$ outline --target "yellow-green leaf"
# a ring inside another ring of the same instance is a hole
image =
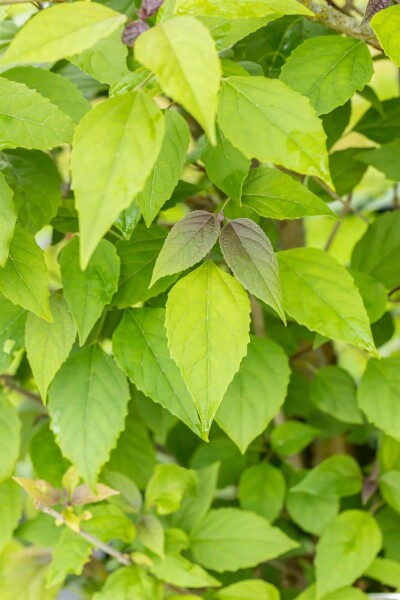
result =
[[[71,160],[71,165],[76,202],[79,218],[81,238],[80,251],[82,268],[87,268],[89,260],[100,240],[123,210],[129,207],[135,195],[142,190],[159,153],[164,134],[164,119],[162,113],[152,99],[141,92],[134,92],[111,98],[99,104],[82,119],[76,130]],[[93,148],[102,149],[94,153]]]
[[[42,318],[51,321],[52,319],[49,303],[48,274],[42,251],[36,243],[34,237],[17,224],[10,246],[10,255],[4,267],[0,269],[0,291],[12,302],[32,312]]]
[[[343,267],[328,253],[314,248],[296,248],[278,253],[284,306],[287,313],[299,323],[327,337],[346,342],[376,353],[368,317],[359,292],[347,270]]]
[[[99,346],[91,345],[71,355],[57,374],[49,389],[49,411],[51,419],[51,426],[63,453],[77,468],[83,479],[91,486],[95,485],[100,468],[108,459],[124,426],[129,396],[127,380],[112,358],[105,353]]]
[[[326,136],[321,123],[309,102],[309,100],[280,81],[259,76],[247,77],[234,76],[224,80],[220,97],[218,112],[218,120],[224,135],[249,158],[255,158],[263,162],[273,162],[300,173],[319,177],[331,186],[326,145]]]
[[[0,267],[4,267],[8,257],[10,243],[12,239],[17,217],[14,206],[13,199],[13,192],[7,183],[3,173],[0,173]]]
[[[25,24],[16,36],[1,59],[0,64],[23,63],[38,63],[55,62],[63,58],[75,55],[90,47],[99,40],[107,36],[125,22],[126,16],[116,12],[104,5],[96,2],[75,2],[56,5],[40,12]]]
[[[170,292],[166,307],[166,325],[169,349],[173,358],[181,370],[183,377],[197,407],[204,432],[209,431],[216,412],[229,384],[238,370],[242,359],[246,353],[249,340],[250,306],[248,297],[241,285],[232,277],[214,265],[211,261],[207,261],[194,271],[179,281]]]
[[[0,149],[22,147],[20,148],[46,150],[71,141],[75,125],[71,118],[46,98],[34,90],[21,83],[16,82],[0,77]]]
[[[50,307],[52,315],[52,322],[46,321],[31,313],[28,315],[25,332],[27,356],[37,385],[43,401],[46,402],[47,389],[59,369],[68,356],[76,337],[76,326],[61,295],[54,294],[50,299]]]
[[[11,476],[16,462],[19,456],[20,442],[20,431],[21,425],[16,408],[11,404],[5,395],[0,389],[0,454],[1,458],[0,465],[0,482]]]
[[[156,74],[164,92],[184,107],[200,124],[206,132],[212,143],[216,142],[215,129],[215,120],[217,109],[217,98],[220,84],[221,68],[214,42],[208,30],[197,20],[191,17],[176,17],[168,21],[159,24],[139,37],[135,44],[135,55],[137,60]]]
[[[387,56],[398,66],[400,66],[400,6],[396,5],[379,11],[372,19],[371,22],[371,26],[377,36],[380,43]]]
[[[186,154],[190,143],[190,134],[188,126],[184,118],[178,113],[171,110],[165,111],[165,133],[160,152],[155,164],[143,190],[137,197],[137,202],[142,211],[146,225],[149,227],[164,204],[170,198],[182,172],[186,158]]]

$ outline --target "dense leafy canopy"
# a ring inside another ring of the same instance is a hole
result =
[[[400,5],[388,0],[119,0],[24,2],[13,0],[0,13],[0,600],[180,600],[366,600],[370,594],[400,590],[400,209],[400,103],[397,68],[400,64]]]

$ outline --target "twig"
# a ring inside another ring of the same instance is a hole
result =
[[[265,337],[266,332],[265,327],[265,322],[262,308],[258,301],[253,297],[255,296],[250,295],[251,310],[251,314],[254,332],[257,337]]]
[[[388,295],[389,299],[394,295],[396,294],[396,292],[400,291],[400,285],[393,288],[393,289],[389,291]]]
[[[41,397],[37,394],[31,391],[24,388],[15,382],[14,378],[11,375],[3,374],[0,377],[0,385],[2,385],[30,399],[43,405]]]
[[[352,208],[350,204],[351,198],[351,194],[345,202],[342,210],[339,216],[340,216],[341,220],[336,222],[332,230],[324,247],[325,251],[328,251],[332,245],[342,225],[343,220],[348,213],[352,212]]]
[[[118,551],[108,544],[104,543],[98,538],[81,529],[77,530],[73,530],[78,535],[86,540],[91,544],[102,551],[106,554],[116,559],[121,564],[125,566],[130,566],[134,563],[128,555]],[[37,508],[46,514],[52,517],[59,522],[67,525],[65,518],[62,514],[50,507],[39,504],[41,503],[36,503]],[[177,594],[188,595],[197,595],[199,590],[193,590],[186,588],[181,588],[171,584],[165,584],[166,587]]]
[[[133,565],[132,561],[129,556],[120,552],[116,550],[110,545],[106,544],[96,537],[92,535],[81,529],[79,531],[73,530],[78,535],[86,540],[94,546],[101,550],[105,553],[114,558],[121,564],[128,566]],[[38,508],[44,513],[52,517],[63,524],[67,524],[65,519],[63,515],[50,507],[45,506],[37,504]]]
[[[394,210],[398,210],[400,208],[399,195],[399,187],[397,183],[396,183],[393,188],[393,208]]]
[[[342,13],[331,6],[319,4],[313,0],[298,0],[301,4],[305,6],[315,14],[315,18],[324,23],[327,27],[340,32],[348,36],[363,40],[370,45],[379,50],[383,50],[382,49],[373,31],[368,23],[362,23],[357,19]]]

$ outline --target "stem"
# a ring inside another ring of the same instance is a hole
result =
[[[101,540],[94,536],[81,529],[78,531],[73,530],[78,535],[86,540],[94,546],[101,550],[105,553],[114,558],[121,564],[128,566],[133,564],[129,556],[120,552],[116,550],[111,546],[102,542]],[[38,508],[44,513],[52,517],[63,524],[67,524],[64,516],[60,513],[49,507],[38,504]]]
[[[17,384],[11,375],[3,374],[0,377],[0,384],[7,388],[20,394],[36,402],[38,402],[42,405],[42,401],[41,397],[37,394],[28,390]]]
[[[265,326],[265,322],[262,308],[258,301],[254,297],[253,295],[250,295],[251,311],[251,315],[253,324],[254,332],[257,337],[265,337],[266,333]]]
[[[324,250],[328,251],[332,245],[342,225],[343,220],[341,220],[336,222],[326,243]],[[349,197],[345,202],[342,210],[340,214],[340,219],[344,219],[347,214],[352,211],[350,203],[351,198]]]
[[[150,72],[142,82],[137,85],[134,89],[134,91],[137,91],[144,88],[149,81],[153,78],[154,74],[153,72]]]
[[[388,293],[389,300],[396,292],[400,291],[400,285],[395,287]]]
[[[382,49],[369,24],[360,22],[359,20],[341,12],[331,6],[319,4],[313,0],[298,0],[301,4],[305,6],[315,14],[315,18],[324,23],[327,27],[354,38],[361,39],[378,50]]]

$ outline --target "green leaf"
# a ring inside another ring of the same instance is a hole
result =
[[[399,171],[400,163],[399,159],[400,143],[400,139],[396,139],[378,148],[370,149],[360,152],[356,155],[356,160],[368,165],[372,166],[383,173],[389,179],[396,181],[399,179]]]
[[[228,48],[232,46],[239,40],[251,33],[286,14],[295,14],[312,16],[312,12],[294,0],[261,0],[254,2],[247,0],[224,2],[217,0],[176,0],[174,8],[176,14],[189,14],[195,16],[207,26],[216,40],[218,49]],[[167,16],[168,8],[162,7],[160,12]]]
[[[374,323],[380,320],[384,314],[385,314],[388,302],[388,296],[384,285],[373,277],[355,270],[351,270],[350,273],[354,280],[354,282],[359,290],[363,300],[364,305],[371,323]]]
[[[104,481],[114,489],[119,491],[119,495],[110,498],[109,503],[124,511],[126,513],[136,513],[140,512],[142,505],[142,496],[135,482],[122,473],[110,470],[107,468],[102,471],[101,479]],[[125,425],[127,430],[130,423],[129,414]]]
[[[21,517],[23,505],[23,500],[21,491],[18,485],[14,481],[10,480],[0,484],[0,551],[2,551],[8,542],[11,540],[13,532],[16,528]]]
[[[191,17],[176,17],[168,21],[159,24],[140,36],[135,43],[135,56],[138,61],[155,73],[164,92],[185,108],[199,123],[203,127],[212,143],[216,143],[215,120],[217,109],[217,100],[220,82],[221,69],[217,52],[215,48],[213,39],[207,29],[198,21]]]
[[[369,422],[382,430],[388,435],[400,441],[400,419],[397,409],[400,399],[400,359],[396,357],[380,359],[371,359],[368,363],[367,368],[361,380],[358,392],[358,400],[360,409],[364,412]]]
[[[343,105],[338,107],[330,113],[320,116],[327,135],[327,146],[329,151],[333,146],[339,140],[346,129],[350,121],[352,109],[351,99]]]
[[[183,377],[197,407],[204,432],[208,432],[219,405],[245,354],[249,338],[249,315],[250,307],[247,295],[239,283],[208,260],[201,266],[178,282],[169,294],[166,306],[166,327],[169,347],[171,355],[181,370]]]
[[[328,525],[336,516],[339,513],[340,503],[338,496],[323,496],[290,490],[287,499],[287,505],[286,507],[291,518],[300,528],[309,533],[320,536]]]
[[[286,456],[294,455],[300,452],[310,444],[319,434],[319,430],[305,423],[296,421],[286,421],[273,429],[270,437],[271,445],[275,452],[281,455]]]
[[[6,71],[1,75],[5,78],[25,85],[29,88],[34,90],[44,97],[66,114],[76,123],[90,110],[90,105],[75,85],[71,81],[60,75],[51,71],[28,66],[23,67],[16,67]]]
[[[362,134],[370,139],[379,143],[384,143],[389,142],[400,136],[400,102],[398,97],[382,101],[381,110],[377,110],[377,108],[373,107],[366,111],[354,127],[355,131]]]
[[[374,352],[375,348],[367,315],[360,295],[348,271],[326,252],[313,248],[297,248],[278,253],[283,295],[283,304],[287,313],[299,323],[327,337],[340,340],[368,350]]]
[[[266,16],[272,13],[275,15],[285,15],[294,14],[312,16],[312,12],[304,6],[300,5],[294,0],[230,0],[222,2],[219,0],[175,0],[175,10],[176,14],[210,15],[211,16],[216,15],[224,17],[228,19],[240,18],[261,17]]]
[[[355,510],[350,510],[342,513],[328,525],[318,543],[315,562],[316,568],[317,592],[317,600],[329,593],[351,584],[367,570],[380,550],[382,541],[382,536],[379,528],[373,516],[366,512]]]
[[[150,285],[151,286],[160,278],[186,270],[201,260],[213,247],[217,241],[220,231],[220,227],[216,216],[205,211],[198,210],[188,214],[175,225],[169,234],[156,261]]]
[[[131,566],[118,569],[109,576],[102,590],[93,596],[93,600],[120,600],[130,598],[137,600],[162,600],[163,596],[163,586],[147,573],[143,568],[139,568],[135,566]]]
[[[155,506],[158,514],[165,515],[172,513],[179,509],[184,494],[194,495],[198,484],[198,479],[195,471],[186,469],[174,464],[161,464],[156,466],[154,473],[147,486],[146,491],[145,503],[148,510]]]
[[[135,195],[142,190],[158,156],[164,134],[164,116],[152,99],[140,91],[111,98],[95,106],[81,121],[76,129],[71,159],[71,167],[81,234],[81,264],[84,269],[103,235],[107,232],[122,210],[129,207]],[[94,155],[92,148],[102,148],[102,152]],[[91,177],[86,176],[90,171]]]
[[[251,511],[267,519],[268,521],[273,522],[278,516],[283,507],[286,493],[286,487],[285,480],[281,472],[275,467],[266,463],[261,463],[250,467],[243,472],[239,482],[238,493],[238,497],[241,507],[245,510]]]
[[[128,516],[121,509],[116,506],[102,503],[96,506],[90,506],[91,518],[83,524],[85,531],[107,543],[114,539],[122,540],[128,544],[131,544],[135,537],[136,533],[136,528],[134,524]]]
[[[240,203],[243,184],[250,167],[250,160],[247,158],[225,138],[219,127],[217,125],[216,134],[216,145],[212,146],[210,142],[206,144],[201,155],[201,159],[205,166],[207,174],[211,181],[229,197],[233,200]]]
[[[68,60],[99,82],[110,85],[128,75],[130,72],[127,65],[127,48],[122,42],[122,35],[123,27],[119,26],[112,34],[102,38],[91,47],[76,55]]]
[[[172,554],[167,556],[161,561],[157,561],[151,569],[151,572],[160,579],[175,586],[195,588],[218,587],[221,585],[219,581],[210,575],[198,565],[194,564],[182,556],[176,554]]]
[[[178,419],[166,409],[142,393],[138,390],[134,390],[134,398],[135,410],[138,411],[138,415],[144,422],[150,431],[153,433],[155,441],[160,444],[165,444],[168,436],[171,431],[176,424]],[[197,421],[197,431],[200,431],[198,417],[193,403],[187,392],[190,401],[191,407]],[[161,323],[164,324],[165,318],[165,312]],[[166,345],[166,335],[164,329],[164,339]]]
[[[166,312],[162,309],[140,308],[127,310],[113,337],[113,350],[117,361],[119,365],[138,389],[175,415],[193,430],[196,434],[201,435],[201,429],[195,406],[183,380],[180,371],[169,355],[166,333],[164,325]]]
[[[400,35],[399,31],[400,19],[400,7],[396,6],[392,6],[378,12],[371,20],[371,26],[375,33],[386,55],[398,66],[400,66],[400,53],[399,49]]]
[[[370,275],[390,289],[398,285],[399,281],[397,265],[400,258],[400,212],[387,213],[377,218],[354,248],[352,259],[352,268],[359,270]]]
[[[11,404],[0,388],[0,453],[1,457],[0,468],[0,482],[11,476],[19,455],[20,445],[20,433],[21,425],[16,408]]]
[[[118,290],[114,297],[115,304],[120,308],[128,307],[155,297],[169,288],[176,279],[176,275],[163,278],[149,289],[153,271],[158,256],[161,251],[167,235],[165,228],[153,226],[149,229],[140,224],[133,233],[131,240],[118,242],[116,246],[118,254],[121,260],[121,271]]]
[[[84,565],[88,562],[92,547],[91,543],[79,536],[78,534],[66,527],[62,532],[60,537],[53,550],[52,559],[48,573],[47,580],[47,585],[52,586],[58,584],[63,583],[68,574],[81,575]]]
[[[36,477],[49,482],[53,487],[62,488],[62,478],[64,474],[71,465],[62,455],[60,450],[55,441],[54,435],[49,426],[48,420],[38,428],[32,437],[29,448],[29,453]]]
[[[241,198],[243,205],[251,208],[263,217],[278,219],[298,219],[306,216],[323,215],[328,215],[336,218],[335,215],[327,205],[297,180],[279,170],[264,166],[251,170],[244,184]]]
[[[130,240],[132,234],[139,222],[142,216],[142,213],[135,199],[128,208],[121,212],[114,224],[119,230],[122,234],[125,240]]]
[[[135,483],[141,489],[145,487],[153,472],[156,462],[156,456],[154,446],[147,430],[143,422],[139,419],[135,409],[135,405],[132,401],[128,407],[128,415],[126,419],[124,429],[120,436],[116,447],[112,452],[109,461],[106,466],[106,474],[110,471],[114,471],[118,474],[122,474]]]
[[[78,329],[80,344],[83,345],[106,305],[110,303],[113,296],[117,289],[120,266],[120,261],[114,246],[108,240],[101,240],[89,261],[88,265],[85,271],[80,270],[79,257],[79,240],[75,236],[62,251],[59,258],[65,300]]]
[[[337,454],[326,459],[310,471],[307,474],[301,482],[292,489],[296,492],[305,492],[312,495],[323,496],[337,496],[341,497],[352,496],[360,492],[362,487],[362,474],[359,466],[355,459],[348,455],[343,455]]]
[[[93,345],[71,355],[57,374],[49,390],[49,411],[51,419],[51,426],[64,456],[76,465],[82,478],[91,486],[95,485],[100,468],[107,460],[124,425],[129,397],[129,392],[126,379],[113,360],[99,346]]]
[[[95,3],[78,2],[73,4],[60,4],[37,14],[20,30],[0,60],[0,64],[25,63],[38,63],[55,62],[61,59],[77,54],[90,47],[98,41],[109,34],[125,22],[126,17],[101,4]]]
[[[47,320],[52,318],[49,304],[48,275],[42,251],[37,245],[33,236],[17,224],[10,246],[10,254],[4,268],[0,269],[0,291],[12,302],[32,312],[38,316]]]
[[[280,600],[280,596],[278,590],[272,585],[261,580],[257,580],[246,580],[235,583],[225,588],[217,593],[216,597],[222,600],[247,600],[250,598],[253,600]]]
[[[357,90],[361,90],[370,80],[374,72],[371,54],[367,45],[363,41],[349,37],[333,36],[313,37],[305,41],[294,50],[282,68],[280,79],[292,88],[308,97],[317,114],[327,114],[337,107],[344,104]]]
[[[358,407],[356,385],[349,373],[340,367],[335,365],[329,365],[322,368],[317,371],[311,385],[311,393],[310,398],[314,405],[320,410],[343,422],[348,423],[363,424],[363,417]]]
[[[366,165],[359,161],[358,157],[360,153],[360,148],[349,148],[330,153],[329,159],[330,169],[333,182],[338,195],[343,196],[352,193],[354,188],[360,183],[366,171]]]
[[[346,587],[338,590],[334,592],[324,595],[323,600],[368,600],[369,596],[368,596],[358,588],[350,587]],[[296,597],[296,600],[317,600],[316,586],[314,584],[308,588],[303,593]]]
[[[27,315],[26,311],[8,301],[5,297],[0,294],[0,371],[1,369],[4,373],[15,356],[13,355],[24,347],[24,339],[25,323]]]
[[[30,149],[46,150],[71,141],[74,128],[74,124],[70,117],[64,113],[47,99],[35,91],[22,84],[0,77],[0,126],[1,130],[0,141],[0,149],[20,147]]]
[[[160,520],[153,515],[143,515],[138,524],[138,540],[147,548],[159,556],[164,558],[165,532],[163,526]]]
[[[174,526],[178,527],[189,533],[199,523],[209,510],[213,501],[217,486],[220,463],[217,462],[197,470],[196,471],[198,478],[198,486],[195,495],[183,498],[180,509],[173,514],[172,519]]]
[[[190,548],[195,560],[205,567],[219,572],[230,571],[251,567],[276,557],[297,547],[297,543],[288,537],[279,529],[270,525],[265,519],[253,513],[233,508],[224,508],[210,511],[206,516],[192,532]]]
[[[14,206],[13,197],[13,191],[10,186],[9,186],[3,173],[0,173],[0,267],[5,267],[9,253],[9,247],[13,236],[17,217]]]
[[[47,390],[54,377],[68,356],[75,340],[77,331],[75,324],[62,297],[55,293],[50,299],[50,306],[52,317],[52,322],[46,321],[31,313],[28,316],[25,330],[27,355],[35,380],[44,403],[46,403]]]
[[[387,504],[397,512],[400,512],[400,498],[399,494],[400,490],[400,471],[391,470],[386,472],[379,477],[379,486],[382,496]]]
[[[247,356],[243,359],[238,372],[229,386],[217,413],[216,419],[218,424],[244,453],[252,440],[264,431],[273,417],[277,414],[285,399],[290,372],[287,358],[282,348],[272,341],[251,336]]]
[[[57,213],[57,209],[61,198],[61,179],[55,164],[51,158],[43,152],[33,150],[17,149],[2,152],[0,156],[0,168],[3,172],[7,182],[14,192],[14,203],[20,224],[34,234],[50,222]]]
[[[249,292],[253,294],[275,310],[286,324],[285,314],[282,305],[281,290],[279,278],[278,263],[271,243],[261,228],[253,220],[242,218],[229,221],[222,229],[220,235],[221,250],[226,261],[235,276]]]
[[[385,558],[377,557],[367,570],[366,573],[367,576],[380,582],[385,585],[388,585],[398,590],[400,589],[400,566],[399,562]]]
[[[183,117],[178,113],[172,110],[165,111],[165,132],[159,155],[147,180],[144,188],[137,197],[137,202],[142,211],[146,225],[150,226],[160,210],[168,199],[169,200],[180,178],[186,159],[186,155],[190,141],[190,132],[187,124]]]
[[[224,135],[249,158],[255,158],[263,162],[273,162],[300,173],[317,176],[324,180],[329,185],[331,184],[326,147],[326,136],[321,123],[306,98],[282,82],[262,77],[229,77],[223,82],[218,112],[218,120]]]
[[[239,450],[231,440],[224,436],[222,437],[216,437],[207,444],[201,444],[196,450],[190,461],[191,468],[200,469],[212,465],[219,464],[219,468],[217,487],[220,489],[236,484],[241,474],[247,466],[247,458],[241,454]]]

